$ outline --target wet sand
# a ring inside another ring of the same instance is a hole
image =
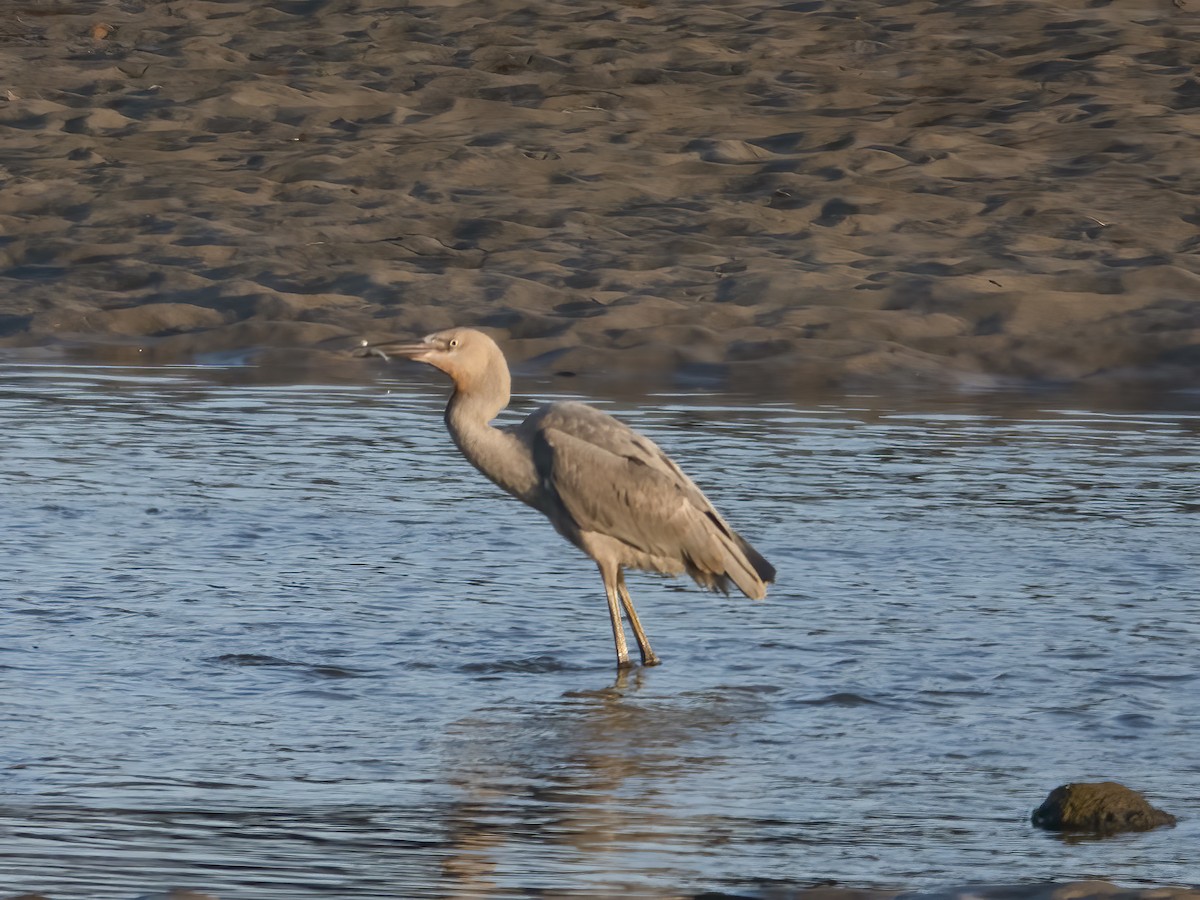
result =
[[[1200,374],[1200,185],[1195,178],[1200,22],[1197,0],[1022,2],[923,0],[892,2],[548,2],[481,0],[410,5],[376,1],[162,2],[19,2],[0,22],[0,229],[0,354],[9,359],[80,354],[114,361],[155,363],[223,359],[281,347],[319,356],[358,337],[413,335],[458,323],[488,327],[526,371],[621,374],[780,388],[869,382],[1037,381],[1194,384]]]
[[[1124,888],[1105,881],[1081,881],[1058,884],[1042,885],[994,885],[937,891],[901,892],[882,890],[859,890],[839,887],[795,888],[777,886],[761,889],[752,888],[743,893],[712,892],[700,894],[678,894],[679,900],[691,897],[695,900],[1200,900],[1200,890],[1180,887],[1165,887],[1149,889]],[[135,900],[220,900],[215,895],[179,888],[169,891],[139,897]],[[21,894],[5,900],[53,900],[53,898],[39,894]]]

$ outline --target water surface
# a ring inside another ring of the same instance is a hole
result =
[[[561,896],[670,897],[689,892],[827,883],[900,888],[1099,877],[1130,884],[1200,883],[1198,642],[1200,416],[1186,411],[1119,413],[966,396],[948,404],[891,404],[869,396],[804,407],[695,395],[606,404],[672,453],[781,573],[765,603],[708,595],[687,584],[634,575],[632,594],[664,666],[615,677],[605,604],[595,568],[533,512],[504,497],[453,452],[439,417],[445,389],[398,379],[367,387],[234,385],[197,370],[13,367],[0,371],[0,774],[0,892],[38,889],[56,897],[116,898],[183,884],[231,898],[518,896],[554,889]],[[1181,817],[1180,827],[1100,842],[1066,843],[1030,829],[1027,814],[1059,782],[1113,778],[1136,787]]]

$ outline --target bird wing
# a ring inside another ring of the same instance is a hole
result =
[[[544,489],[553,493],[580,530],[604,533],[650,555],[677,559],[686,556],[700,566],[723,566],[724,558],[708,536],[714,528],[730,540],[739,540],[693,481],[654,443],[611,416],[584,404],[558,403],[537,411],[528,423],[535,464]]]

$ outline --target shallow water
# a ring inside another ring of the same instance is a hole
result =
[[[439,418],[444,388],[395,380],[368,387],[235,385],[203,372],[21,367],[0,371],[0,707],[6,740],[0,746],[0,891],[39,890],[60,897],[114,898],[178,884],[233,898],[520,896],[553,888],[559,896],[667,897],[703,890],[823,883],[904,888],[1099,877],[1130,884],[1198,883],[1200,693],[1197,689],[1200,415],[1045,408],[989,396],[901,407],[863,396],[836,406],[745,405],[731,397],[662,397],[608,407],[660,441],[781,572],[765,603],[707,595],[684,583],[634,576],[630,588],[664,666],[615,679],[604,599],[593,567],[533,512],[502,496],[453,452]],[[1059,782],[1111,778],[1130,784],[1181,817],[1178,828],[1098,842],[1067,843],[1029,828],[1027,814]]]

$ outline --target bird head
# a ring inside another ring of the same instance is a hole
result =
[[[363,356],[378,356],[386,360],[399,357],[425,363],[439,369],[449,375],[460,390],[472,389],[487,382],[503,382],[506,392],[509,379],[507,365],[500,349],[494,341],[484,333],[468,328],[453,328],[431,334],[416,342],[399,341],[370,344],[365,342],[357,354]]]

